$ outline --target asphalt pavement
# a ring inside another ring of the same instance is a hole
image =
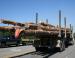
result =
[[[24,55],[17,57],[13,57],[16,58],[75,58],[75,45],[72,45],[68,47],[62,52],[58,52],[56,49],[52,50],[49,51],[49,50],[45,52],[46,51],[42,52],[40,51],[32,53],[25,55]]]
[[[20,46],[10,47],[4,48],[0,48],[0,58],[8,58],[20,55],[29,53],[35,51],[35,48],[31,45],[27,45],[29,46]]]

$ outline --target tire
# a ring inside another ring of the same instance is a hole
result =
[[[59,52],[61,52],[65,50],[65,45],[64,40],[60,40],[60,43]]]
[[[35,47],[36,51],[40,51],[42,49],[39,47]]]
[[[73,40],[69,43],[72,45],[74,45],[74,41]]]
[[[23,47],[25,45],[27,44],[24,42],[22,42]]]
[[[73,38],[69,38],[68,43],[68,47],[70,45],[74,45],[74,39]]]
[[[19,44],[16,44],[16,46],[19,46]]]
[[[20,45],[20,41],[19,39],[16,43],[16,46],[19,46]]]

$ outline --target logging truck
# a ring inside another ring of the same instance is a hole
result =
[[[46,48],[50,49],[55,48],[59,48],[60,51],[63,51],[64,50],[66,45],[70,44],[74,44],[74,40],[72,35],[73,33],[73,31],[71,26],[70,24],[70,28],[66,28],[66,22],[65,24],[65,28],[60,27],[62,28],[60,28],[57,26],[52,25],[47,23],[42,22],[37,24],[33,23],[25,23],[25,24],[21,26],[21,24],[18,25],[20,26],[16,26],[10,27],[12,26],[6,27],[0,27],[1,32],[3,30],[10,30],[8,31],[13,32],[10,36],[12,37],[12,35],[14,35],[13,38],[11,39],[15,39],[10,41],[11,40],[4,41],[6,42],[1,42],[2,45],[6,44],[8,41],[12,43],[12,45],[15,40],[16,43],[16,45],[23,44],[21,45],[26,45],[31,44],[37,49],[35,50],[39,50],[41,48]],[[3,20],[3,23],[7,21],[7,20]],[[10,21],[6,22],[8,23]]]
[[[59,11],[59,26],[55,26],[50,24],[49,25],[47,21],[47,23],[43,22],[38,23],[37,21],[37,17],[38,17],[36,14],[36,23],[21,23],[10,21],[5,20],[1,20],[1,23],[7,24],[11,24],[15,26],[13,27],[14,29],[14,37],[15,39],[19,39],[20,40],[16,43],[24,45],[31,44],[36,48],[37,51],[39,48],[49,48],[47,49],[59,48],[59,51],[61,51],[65,50],[65,47],[69,44],[74,44],[73,31],[73,29],[71,25],[70,24],[70,28],[67,28],[66,25],[66,18],[64,18],[65,22],[64,25],[65,23],[65,27],[63,27],[65,28],[61,27],[61,11]]]
[[[74,44],[74,40],[72,36],[72,29],[70,28],[61,28],[61,32],[60,30],[61,34],[59,34],[59,28],[49,24],[42,23],[36,24],[38,25],[30,23],[28,24],[29,28],[25,30],[22,30],[18,33],[21,33],[16,37],[22,39],[22,44],[26,43],[25,40],[26,39],[31,39],[34,41],[32,42],[34,46],[36,49],[37,50],[39,50],[41,48],[46,48],[50,49],[57,48],[61,51],[65,50],[65,48],[68,44],[72,44],[73,45]],[[16,31],[17,33],[17,30]],[[66,32],[65,33],[65,31],[66,31]]]

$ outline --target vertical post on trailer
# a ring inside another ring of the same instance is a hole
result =
[[[59,37],[61,37],[61,10],[59,10]]]
[[[48,19],[46,19],[46,23],[48,24]]]
[[[65,29],[65,39],[66,37],[66,17],[64,17],[64,21]]]
[[[73,25],[72,27],[72,39],[73,37]]]
[[[38,22],[38,13],[36,13],[36,25]]]
[[[72,38],[72,27],[70,23],[70,38]]]

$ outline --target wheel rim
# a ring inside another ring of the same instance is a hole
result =
[[[60,51],[61,51],[65,50],[65,46],[63,41],[61,41],[60,46]]]

